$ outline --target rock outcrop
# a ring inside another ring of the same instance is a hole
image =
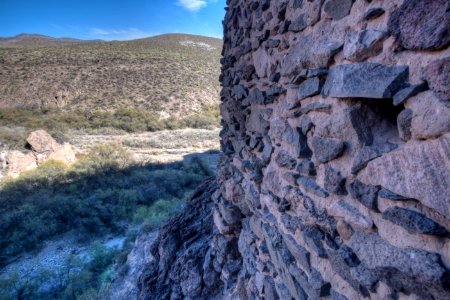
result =
[[[4,173],[4,176],[13,178],[18,176],[23,172],[34,169],[39,165],[49,160],[61,161],[67,164],[73,164],[76,160],[75,154],[70,144],[66,143],[62,144],[58,143],[53,137],[43,130],[38,130],[31,133],[30,134],[27,139],[27,145],[31,150],[22,151],[16,150],[2,153],[0,161],[0,174]]]
[[[221,80],[222,146],[223,154],[217,174],[217,188],[211,197],[209,189],[181,215],[164,226],[152,251],[156,258],[140,280],[140,299],[450,299],[450,162],[449,65],[450,59],[449,2],[444,0],[401,0],[387,1],[307,0],[254,1],[229,0],[224,25],[224,43]]]

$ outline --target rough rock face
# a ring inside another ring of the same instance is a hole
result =
[[[221,103],[223,126],[221,134],[223,154],[217,176],[218,187],[212,196],[213,206],[204,201],[202,209],[190,208],[177,220],[164,227],[153,252],[159,259],[148,270],[152,276],[142,276],[140,299],[321,299],[450,299],[450,122],[448,91],[448,71],[450,34],[448,0],[347,1],[297,0],[263,1],[229,0],[224,25],[224,38]],[[190,235],[180,229],[189,226]],[[205,210],[212,208],[212,218]],[[198,226],[203,219],[207,224]]]
[[[16,150],[2,153],[0,161],[0,175],[3,171],[6,177],[17,177],[23,172],[36,168],[40,164],[49,160],[54,160],[61,161],[68,164],[74,163],[76,160],[75,154],[72,149],[71,145],[67,143],[60,144],[44,130],[38,130],[33,132],[28,136],[27,141],[28,145],[31,149],[31,151],[20,151]]]

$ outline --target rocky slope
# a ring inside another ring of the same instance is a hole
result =
[[[58,109],[64,111],[93,111],[101,109],[110,111],[122,108],[133,108],[153,112],[163,117],[178,117],[201,112],[203,107],[218,104],[220,86],[216,79],[220,72],[220,50],[222,46],[222,40],[213,38],[181,34],[168,34],[131,41],[118,41],[106,42],[98,41],[57,43],[52,39],[34,38],[29,36],[25,39],[15,38],[8,41],[20,40],[18,43],[6,43],[6,47],[0,47],[0,108],[27,108]]]
[[[217,176],[218,187],[210,198],[207,192],[180,216],[164,225],[152,250],[155,259],[140,278],[139,299],[450,299],[450,50],[450,2],[443,0],[396,0],[392,1],[312,0],[251,1],[229,0],[224,25],[224,43],[221,80],[222,144],[223,154]]]

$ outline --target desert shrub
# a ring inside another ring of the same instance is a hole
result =
[[[185,128],[203,128],[208,129],[220,126],[220,120],[218,107],[214,106],[205,106],[201,113],[195,114],[181,118],[176,118],[172,117],[164,119],[160,119],[156,114],[150,111],[140,110],[133,108],[124,108],[113,111],[109,111],[101,109],[95,109],[91,111],[85,112],[79,110],[73,111],[64,111],[53,109],[44,109],[0,108],[0,127],[4,127],[0,132],[0,143],[4,143],[9,145],[14,148],[22,148],[25,143],[25,139],[28,133],[34,130],[43,129],[59,140],[67,140],[66,132],[70,129],[84,130],[88,133],[105,128],[118,130],[132,133],[136,132],[155,131],[166,129],[171,130]],[[17,135],[18,130],[11,130],[17,127],[26,129],[21,131],[21,135]]]
[[[160,164],[141,166],[131,165],[124,150],[114,145],[104,145],[95,148],[70,168],[60,162],[50,161],[29,172],[24,173],[16,179],[7,181],[0,186],[0,265],[5,263],[17,254],[38,248],[46,240],[73,229],[85,237],[112,231],[125,231],[123,223],[131,221],[140,215],[135,213],[140,209],[140,213],[149,225],[155,226],[162,220],[179,210],[181,201],[203,180],[212,174],[207,165],[199,159],[192,159],[184,163]],[[148,210],[144,207],[151,207],[155,202],[159,204]]]
[[[164,221],[170,217],[178,213],[183,209],[184,205],[184,201],[178,199],[166,200],[160,200],[156,201],[152,206],[142,206],[137,209],[133,216],[133,222],[136,224],[143,224],[148,227],[149,226],[153,229],[158,226]]]

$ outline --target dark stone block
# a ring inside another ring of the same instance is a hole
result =
[[[301,228],[302,223],[300,219],[298,217],[294,217],[288,214],[282,214],[281,219],[282,224],[284,225],[287,230],[293,234],[295,234],[295,232],[298,228],[299,231]]]
[[[301,176],[296,180],[297,184],[303,187],[305,191],[309,192],[318,196],[321,197],[325,198],[329,196],[329,193],[323,189],[311,178],[307,177],[303,177]]]
[[[313,126],[313,124],[309,116],[306,115],[302,118],[301,123],[301,127],[302,133],[306,135],[310,130]]]
[[[264,104],[270,104],[274,102],[279,96],[287,92],[286,91],[286,90],[279,86],[271,86],[266,92],[266,98]]]
[[[406,229],[409,233],[416,234],[426,234],[440,236],[444,236],[448,237],[449,233],[445,228],[433,220],[427,217],[421,213],[411,210],[398,207],[391,207],[387,209],[382,213],[383,219],[388,220]]]
[[[278,47],[281,41],[277,39],[269,39],[266,44],[266,47],[270,48],[274,48]]]
[[[311,158],[312,154],[312,152],[308,145],[307,140],[307,136],[304,134],[303,133],[300,128],[297,128],[298,141],[294,141],[294,146],[296,147],[299,159],[300,158]]]
[[[411,128],[413,112],[411,109],[403,109],[405,110],[401,111],[397,118],[397,123],[399,134],[399,136],[402,140],[407,141],[412,138],[411,137]]]
[[[323,82],[317,77],[313,77],[302,82],[299,87],[297,94],[297,98],[300,100],[319,94],[321,90]]]
[[[361,182],[357,180],[349,184],[348,189],[352,197],[360,202],[365,206],[370,209],[377,210],[377,194],[379,190],[379,188],[375,186],[367,185],[366,185]]]
[[[262,91],[257,88],[256,88],[252,90],[251,90],[246,100],[249,104],[265,104],[266,100],[265,92]]]
[[[296,118],[302,115],[304,115],[314,111],[317,112],[321,112],[330,113],[331,111],[331,105],[322,103],[314,102],[315,103],[308,104],[308,105],[293,113],[289,114],[288,118]]]
[[[316,169],[313,162],[308,159],[303,159],[298,162],[298,164],[296,170],[299,174],[309,176],[315,176],[316,174]]]
[[[428,86],[426,82],[425,82],[418,84],[409,86],[402,89],[395,94],[393,98],[393,104],[397,106],[398,105],[404,103],[405,101],[421,92],[422,92],[428,89]]]
[[[304,30],[307,26],[304,14],[300,14],[296,19],[292,21],[288,28],[289,31],[298,32]]]
[[[324,233],[320,230],[314,227],[306,226],[305,226],[302,231],[305,242],[309,248],[319,256],[319,257],[324,258],[328,258],[328,255],[322,243],[322,241],[324,238]]]
[[[373,141],[372,125],[368,117],[368,110],[361,106],[355,106],[357,107],[352,107],[347,110],[349,119],[353,128],[355,131],[359,142],[364,145],[372,145]]]
[[[323,9],[329,16],[335,20],[339,20],[343,18],[349,14],[352,6],[353,4],[353,0],[328,0],[324,5]]]
[[[309,78],[321,76],[326,76],[328,73],[328,68],[316,68],[314,69],[309,69],[307,72],[307,77]]]
[[[296,159],[291,157],[287,151],[281,150],[277,155],[275,159],[275,161],[279,167],[286,168],[290,170],[294,169],[295,168],[297,163]]]
[[[392,200],[397,201],[402,201],[411,200],[415,200],[397,194],[387,189],[383,188],[378,192],[378,196],[381,197]]]
[[[290,235],[284,234],[283,239],[287,247],[294,257],[297,262],[301,265],[303,269],[309,273],[311,269],[310,257],[310,253],[302,246],[297,243],[294,238],[293,239]]]
[[[366,146],[357,152],[352,164],[351,171],[352,174],[356,174],[361,170],[367,166],[368,162],[376,158],[381,156],[382,154],[380,151],[372,147]]]
[[[388,25],[390,33],[395,36],[399,44],[406,49],[415,50],[438,50],[443,49],[450,44],[450,1],[442,0],[405,0],[401,6],[391,13]]]
[[[335,139],[325,138],[316,136],[312,138],[312,146],[314,155],[318,162],[323,163],[333,160],[341,156],[345,150],[345,146],[344,142]]]
[[[329,192],[338,195],[346,195],[347,193],[345,186],[345,181],[346,181],[345,177],[342,176],[339,171],[334,170],[333,168],[327,165],[325,168],[325,175],[324,188]]]
[[[392,98],[395,93],[404,85],[408,78],[408,66],[397,66],[391,67],[376,63],[360,63],[358,64],[349,64],[339,65],[329,70],[329,73],[323,89],[324,96],[328,96],[340,98],[368,98],[377,99]]]
[[[370,8],[365,14],[363,18],[365,20],[371,20],[379,17],[385,13],[385,11],[384,9],[380,7],[375,7],[377,8]]]

